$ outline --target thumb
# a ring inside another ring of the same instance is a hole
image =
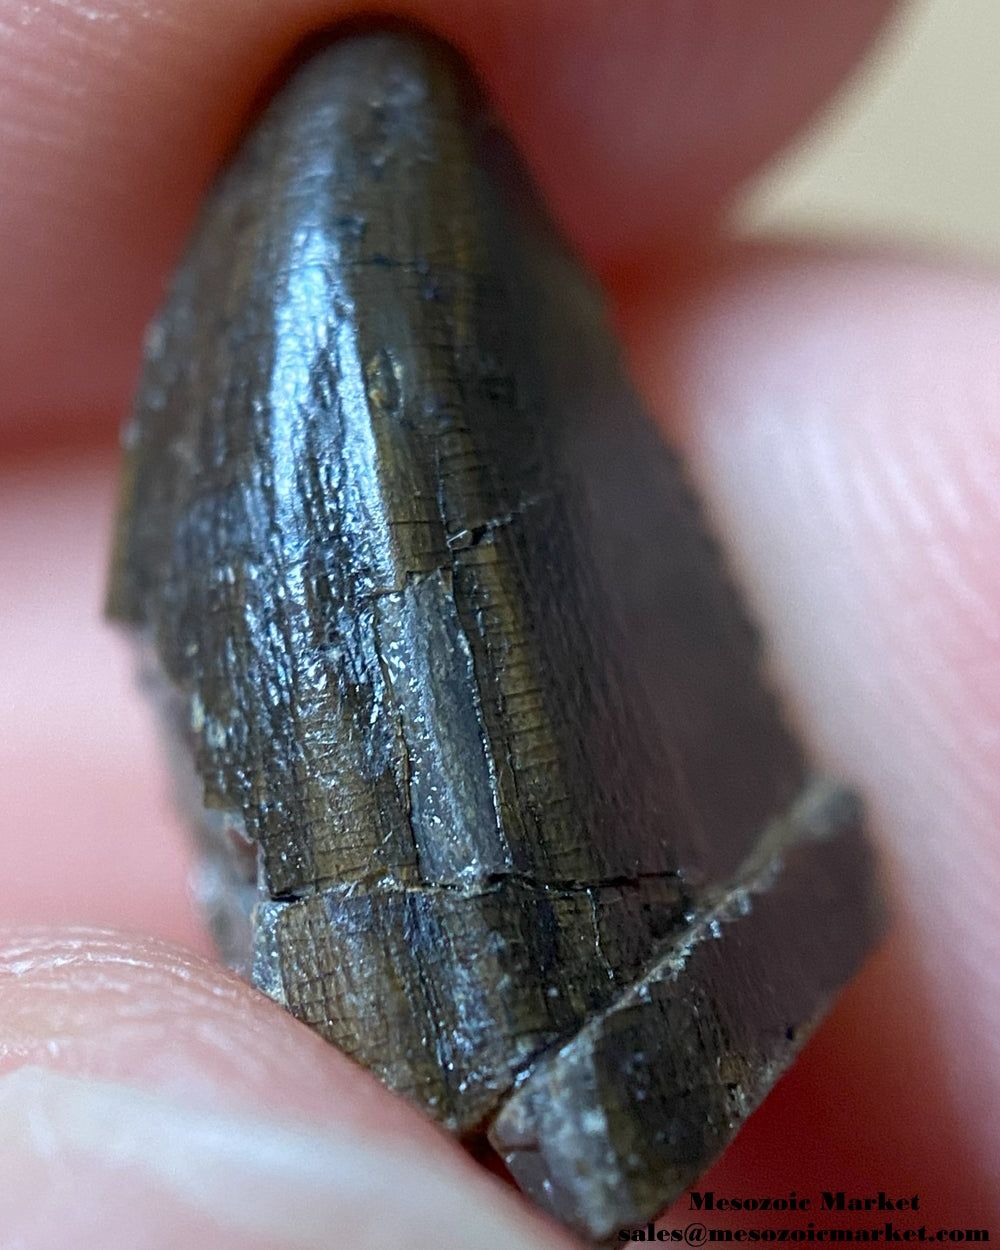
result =
[[[473,1164],[453,1142],[337,1052],[247,986],[198,958],[151,940],[135,941],[97,931],[33,931],[0,937],[0,985],[4,1006],[0,1074],[0,1227],[19,1250],[60,1248],[228,1250],[325,1250],[345,1244],[386,1244],[415,1250],[452,1244],[475,1250],[570,1246],[563,1234],[527,1212],[512,1193]]]

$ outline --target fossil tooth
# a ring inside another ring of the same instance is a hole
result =
[[[110,599],[111,614],[138,627],[162,674],[168,713],[195,768],[206,897],[224,948],[269,994],[456,1133],[490,1140],[526,1191],[576,1230],[596,1240],[655,1214],[711,1161],[766,1092],[878,935],[881,915],[856,800],[812,774],[759,676],[759,647],[672,455],[662,446],[625,379],[595,291],[552,234],[508,145],[451,53],[423,35],[378,29],[343,37],[301,61],[219,175],[149,340],[128,446]]]

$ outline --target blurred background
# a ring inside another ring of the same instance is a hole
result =
[[[798,146],[747,189],[736,209],[736,228],[743,234],[803,234],[838,237],[844,234],[969,252],[988,259],[1000,259],[1000,0],[910,0],[853,81]]]

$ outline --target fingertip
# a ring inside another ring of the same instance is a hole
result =
[[[316,1129],[293,1120],[221,1111],[122,1082],[68,1076],[47,1068],[24,1067],[0,1078],[0,1221],[21,1250],[35,1250],[69,1241],[77,1247],[169,1249],[178,1246],[256,1250],[323,1250],[331,1244],[372,1241],[430,1250],[445,1241],[480,1250],[534,1250],[547,1243],[484,1176],[463,1175],[445,1159],[349,1133],[340,1125]]]
[[[415,1249],[443,1244],[523,1250],[570,1244],[467,1158],[455,1143],[364,1072],[260,994],[206,961],[167,944],[94,931],[36,930],[2,934],[0,985],[4,1003],[4,1044],[0,1059],[0,1226],[26,1250],[62,1245],[113,1247],[256,1247],[322,1250],[331,1244],[405,1244]]]
[[[206,6],[180,0],[149,7],[117,0],[21,5],[0,2],[0,154],[5,180],[0,212],[0,375],[4,380],[4,423],[31,427],[92,412],[108,428],[123,408],[137,366],[141,328],[155,307],[202,190],[238,132],[255,95],[300,38],[360,11],[352,0],[300,0],[276,7],[235,0]],[[788,137],[832,90],[884,22],[892,0],[848,0],[836,5],[801,5],[789,0],[721,0],[699,7],[668,3],[571,5],[565,0],[528,4],[407,0],[392,10],[443,33],[471,57],[532,163],[553,210],[588,261],[608,274],[633,263],[663,237],[702,227],[730,188]]]
[[[55,1066],[68,1073],[139,1084],[225,1107],[267,1109],[288,1115],[392,1131],[420,1130],[425,1124],[347,1059],[253,988],[207,959],[172,944],[149,938],[132,938],[108,930],[59,928],[15,929],[4,934],[0,946],[0,984],[3,988],[5,1045],[0,1056],[0,1072],[28,1064]]]
[[[879,1146],[884,1159],[874,1175],[922,1174],[960,1194],[1000,1196],[984,1162],[1000,1151],[1000,1048],[1000,851],[995,836],[1000,813],[1000,583],[995,556],[1000,540],[995,484],[1000,478],[1000,364],[1000,289],[994,275],[937,262],[804,250],[730,254],[674,305],[645,308],[632,325],[639,364],[656,408],[686,444],[689,463],[769,641],[769,659],[790,707],[828,769],[853,780],[865,794],[896,918],[897,936],[840,1019],[850,1063],[839,1069],[866,1105],[864,1122],[837,1115],[830,1142],[844,1150],[852,1132]],[[820,1107],[836,1093],[813,1072],[812,1105]]]

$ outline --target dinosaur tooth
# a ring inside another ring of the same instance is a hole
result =
[[[760,675],[760,646],[684,478],[629,386],[596,289],[555,233],[514,151],[458,57],[427,35],[374,28],[335,39],[301,59],[220,172],[148,341],[129,437],[108,608],[138,631],[161,673],[165,709],[196,779],[203,893],[226,954],[301,1019],[459,1135],[492,1144],[527,1192],[571,1227],[595,1240],[656,1214],[710,1163],[769,1089],[880,933],[881,911],[857,799],[813,773]]]

